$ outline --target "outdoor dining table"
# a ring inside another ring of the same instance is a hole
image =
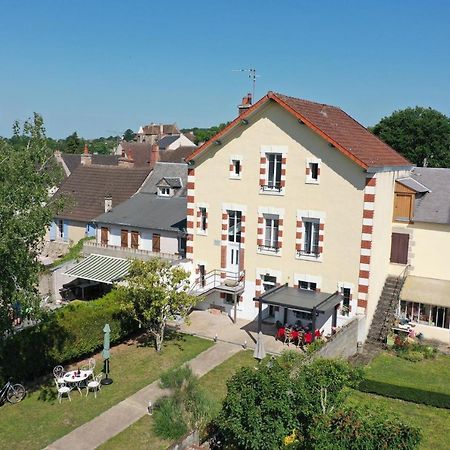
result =
[[[73,370],[75,371],[70,371],[65,374],[64,374],[63,378],[64,382],[75,386],[81,394],[81,384],[86,380],[93,374],[92,370],[80,370],[78,373],[78,370]]]

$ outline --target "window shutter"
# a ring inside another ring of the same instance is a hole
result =
[[[155,252],[160,252],[160,235],[158,234],[153,234],[152,245],[152,251]]]
[[[400,233],[392,233],[391,248],[391,252],[390,261],[394,263],[407,264],[408,260],[409,235]]]
[[[53,221],[52,221],[50,226],[49,235],[50,241],[55,241],[56,239],[56,223]]]

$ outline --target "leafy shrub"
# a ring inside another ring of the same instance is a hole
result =
[[[169,439],[176,440],[180,438],[188,432],[187,426],[180,412],[179,404],[174,397],[165,397],[157,402],[154,417],[154,430],[157,435]]]
[[[326,341],[321,339],[317,339],[313,341],[313,342],[306,346],[306,353],[309,354],[310,354],[314,353],[326,345]]]
[[[358,450],[376,450],[380,449],[393,450],[412,450],[418,447],[421,440],[421,433],[418,428],[406,424],[393,414],[378,410],[346,408],[329,415],[319,416],[309,431],[308,436],[304,436],[297,448],[302,449],[341,450],[351,449]]]
[[[414,362],[422,361],[425,357],[424,353],[423,353],[419,351],[409,351],[405,352],[402,352],[401,357],[409,361]]]
[[[79,359],[100,349],[103,344],[103,327],[108,322],[111,328],[111,343],[120,341],[137,329],[137,324],[122,312],[118,298],[120,294],[114,290],[100,299],[88,302],[75,301],[67,306],[46,315],[38,325],[25,329],[7,338],[0,343],[0,379],[5,379],[9,377],[22,381],[31,380],[50,371],[56,365]]]
[[[198,430],[204,427],[211,418],[212,407],[212,403],[206,393],[200,386],[197,378],[193,373],[190,367],[184,365],[183,367],[169,370],[161,376],[161,388],[172,389],[172,395],[164,398],[157,403],[154,415],[155,425],[155,431],[158,436],[168,439],[179,439],[189,431]]]

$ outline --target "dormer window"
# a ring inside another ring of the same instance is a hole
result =
[[[175,195],[176,191],[182,187],[182,183],[180,177],[163,177],[157,184],[157,192],[158,196],[163,197],[171,197]]]
[[[158,195],[161,196],[166,197],[170,197],[171,195],[171,191],[170,187],[159,187],[158,190]]]

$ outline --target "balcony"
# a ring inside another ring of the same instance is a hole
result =
[[[146,250],[102,244],[94,241],[86,241],[83,245],[83,253],[86,257],[91,254],[97,254],[105,256],[110,256],[119,258],[132,259],[147,260],[153,258],[159,258],[171,261],[177,261],[184,258],[179,254],[172,254],[160,252],[154,252]]]
[[[240,295],[244,291],[245,285],[245,271],[237,272],[232,272],[221,269],[217,269],[211,271],[196,279],[194,284],[190,287],[190,293],[197,296],[205,295],[214,290],[225,293]]]

